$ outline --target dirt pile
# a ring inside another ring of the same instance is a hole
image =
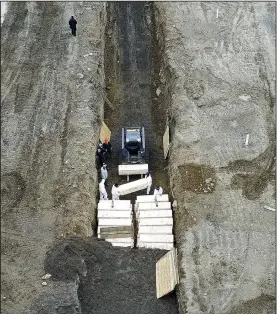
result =
[[[163,56],[163,68],[160,73],[161,92],[168,110],[171,139],[169,172],[172,191],[178,205],[175,213],[176,235],[181,275],[179,298],[182,313],[211,313],[226,314],[231,312],[232,308],[249,301],[246,306],[259,302],[261,294],[275,296],[275,221],[274,212],[264,209],[265,204],[275,208],[275,125],[274,118],[275,106],[275,3],[264,3],[167,3],[155,2],[155,13],[160,45]],[[245,146],[246,134],[249,134],[249,143]],[[270,301],[263,303],[271,311]],[[261,313],[252,306],[253,313]]]

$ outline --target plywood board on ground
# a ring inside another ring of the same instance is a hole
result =
[[[146,248],[156,249],[171,250],[174,246],[172,242],[172,244],[170,243],[154,243],[144,242],[138,241],[137,243],[137,247]]]
[[[111,218],[113,219],[105,218],[101,218],[101,219],[98,223],[99,226],[131,226],[132,224],[132,219],[130,218]]]
[[[175,286],[179,283],[178,269],[177,264],[177,252],[175,248],[174,248],[159,260],[156,264],[156,292],[157,298],[159,298],[169,293],[174,290]]]
[[[102,142],[103,144],[106,139],[109,141],[110,141],[111,133],[110,129],[108,127],[104,122],[103,120],[100,132],[100,137],[99,137],[101,142]]]
[[[124,210],[102,210],[98,212],[98,220],[104,218],[130,218],[132,215],[131,209],[130,211]]]
[[[172,243],[174,242],[173,235],[165,234],[141,234],[138,236],[138,240],[141,242],[147,242],[168,243]]]
[[[168,127],[167,125],[166,130],[163,136],[163,143],[164,157],[166,160],[169,150],[169,144],[170,146],[169,137],[169,125]]]
[[[163,209],[167,210],[171,209],[171,203],[169,202],[159,202],[157,207],[156,204],[151,202],[152,203],[148,203],[144,202],[146,203],[138,203],[138,205],[137,207],[139,211],[144,210],[165,210]]]
[[[172,226],[173,224],[173,218],[140,218],[139,225],[140,226],[155,226],[168,225]]]
[[[119,175],[131,175],[146,174],[148,171],[148,164],[129,164],[127,165],[119,165],[118,167],[118,171]]]
[[[133,234],[133,226],[131,225],[127,226],[98,226],[98,231],[97,229],[98,236],[101,232],[101,235],[110,234]]]
[[[150,202],[155,202],[154,197],[154,195],[140,195],[142,196],[137,196],[136,203],[147,202],[147,203]],[[157,196],[157,201],[160,202],[168,202],[169,200],[168,194],[164,194],[160,196]]]
[[[138,233],[141,234],[172,234],[173,228],[173,226],[166,226],[168,225],[162,226],[143,226],[139,225],[138,229]]]
[[[121,195],[124,195],[132,193],[137,191],[142,190],[147,188],[147,181],[144,177],[143,179],[141,179],[123,184],[118,187],[118,189]]]
[[[172,217],[172,211],[171,209],[169,210],[150,210],[148,211],[144,210],[139,212],[138,215],[141,218],[161,218]]]

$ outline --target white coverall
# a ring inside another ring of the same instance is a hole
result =
[[[108,172],[106,167],[102,166],[101,169],[101,179],[103,179],[107,180],[108,176]]]
[[[100,200],[108,200],[108,198],[105,186],[105,179],[102,179],[100,183],[99,184]]]
[[[158,194],[160,197],[163,193],[163,191],[162,187],[159,187],[159,189],[155,188],[154,193],[154,198],[156,201]]]
[[[117,188],[114,184],[113,186],[112,189],[111,193],[112,191],[112,200],[119,200],[120,193],[118,187]]]
[[[147,180],[147,194],[151,193],[150,192],[150,191],[152,184],[152,177],[150,174],[147,178],[147,176],[145,177]]]

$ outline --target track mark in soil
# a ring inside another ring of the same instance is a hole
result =
[[[16,172],[11,172],[1,176],[1,193],[2,209],[2,213],[6,213],[5,212],[10,210],[17,206],[18,206],[22,199],[25,191],[25,182],[20,173]]]

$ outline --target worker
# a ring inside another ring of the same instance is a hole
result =
[[[102,148],[98,148],[97,151],[96,155],[97,155],[101,168],[105,162],[105,158],[101,149]]]
[[[103,163],[103,166],[101,168],[101,179],[104,179],[105,181],[105,186],[108,186],[107,179],[108,177],[107,164]]]
[[[118,186],[119,188],[118,183],[115,183],[112,188],[112,198],[113,202],[115,200],[119,200],[120,192]]]
[[[154,197],[158,196],[162,196],[163,192],[163,191],[162,187],[158,186],[157,185],[154,191]]]
[[[111,158],[112,150],[110,141],[107,140],[109,139],[105,139],[103,144],[103,148],[106,150],[107,158],[111,159],[109,158]]]
[[[145,177],[147,180],[147,196],[150,192],[150,191],[152,184],[152,177],[150,173],[151,172],[147,172]]]
[[[72,35],[76,36],[76,28],[77,22],[75,18],[73,17],[75,16],[71,16],[71,20],[70,18],[69,23],[72,33]]]
[[[105,186],[105,179],[102,179],[100,183],[99,184],[100,200],[108,200],[108,198]]]

